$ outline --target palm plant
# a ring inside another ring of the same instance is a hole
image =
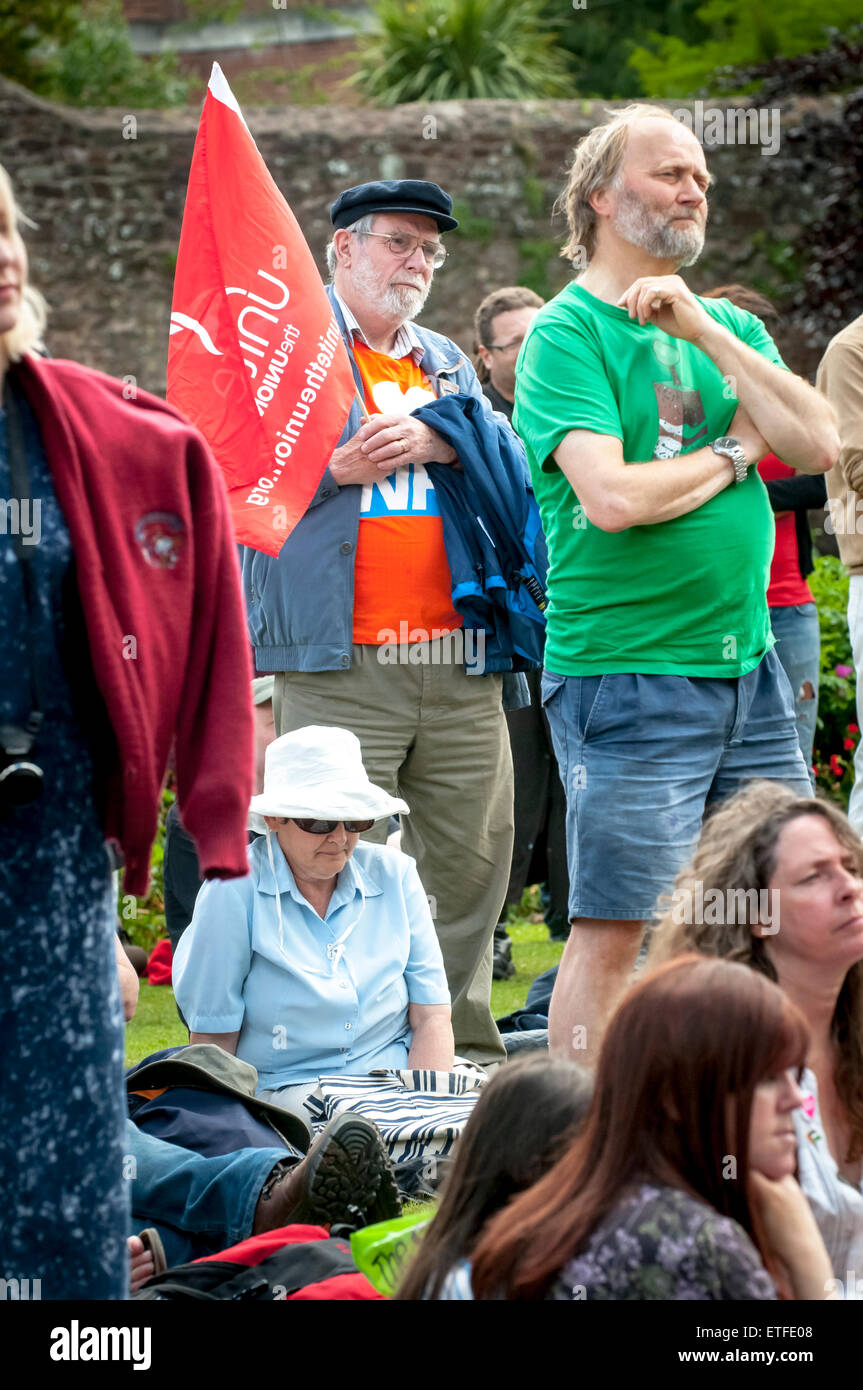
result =
[[[352,79],[367,98],[384,107],[407,102],[479,98],[521,99],[574,96],[565,53],[556,46],[558,37],[543,14],[542,0],[380,0],[372,7],[380,29],[361,38],[358,47],[360,67]]]

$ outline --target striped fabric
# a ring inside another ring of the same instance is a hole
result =
[[[318,1090],[310,1095],[305,1103],[316,1132],[339,1113],[350,1111],[361,1114],[376,1123],[393,1160],[407,1160],[446,1156],[467,1122],[486,1076],[483,1069],[465,1062],[451,1072],[420,1070],[381,1070],[358,1076],[332,1075],[320,1077]]]

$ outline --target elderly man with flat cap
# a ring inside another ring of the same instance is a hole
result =
[[[357,734],[371,780],[407,801],[412,813],[402,820],[402,848],[414,857],[431,904],[451,990],[456,1051],[482,1064],[495,1064],[506,1055],[490,1011],[493,930],[504,900],[512,848],[512,764],[502,706],[502,674],[468,674],[459,644],[446,634],[457,634],[463,619],[453,606],[453,581],[435,489],[426,464],[460,465],[454,451],[437,432],[411,414],[415,408],[454,393],[477,398],[489,429],[509,431],[505,421],[491,411],[467,357],[448,338],[413,324],[446,257],[440,234],[456,227],[451,198],[433,182],[402,180],[370,183],[344,191],[330,207],[334,233],[327,255],[332,281],[327,290],[354,368],[358,397],[310,507],[275,560],[251,549],[243,552],[244,582],[258,670],[275,672],[274,714],[279,735],[309,724],[342,726]]]

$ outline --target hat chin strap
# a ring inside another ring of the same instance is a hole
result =
[[[346,940],[353,931],[361,917],[365,906],[365,895],[360,884],[360,906],[359,911],[342,932],[336,941],[329,943],[326,949],[327,958],[334,972],[344,954]],[[268,859],[274,882],[279,932],[278,937],[279,951],[287,962],[292,964],[285,947],[283,918],[280,901],[281,897],[273,853],[270,827],[266,826],[266,835]],[[308,973],[325,976],[328,972],[312,970]]]
[[[286,960],[289,960],[285,947],[284,938],[284,928],[280,900],[280,892],[274,859],[270,827],[267,825],[265,830],[269,863],[274,880],[276,904],[278,921],[278,942],[280,952]]]

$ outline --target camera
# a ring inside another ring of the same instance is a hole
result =
[[[0,729],[0,813],[32,803],[42,795],[44,777],[42,769],[28,758],[34,744],[34,735],[30,730],[14,725],[2,725]]]

